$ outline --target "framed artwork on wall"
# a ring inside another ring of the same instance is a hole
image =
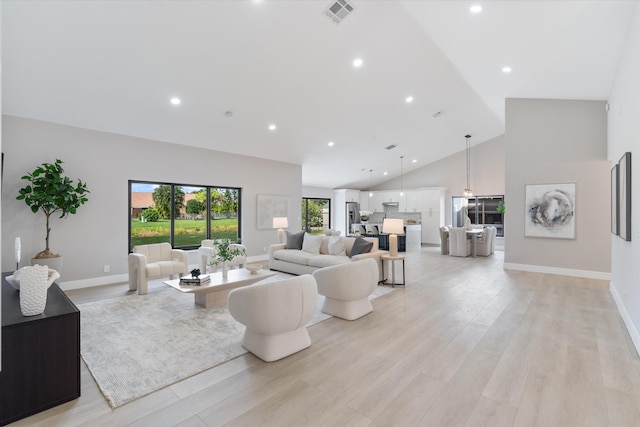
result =
[[[568,239],[575,239],[576,231],[575,223],[576,219],[576,183],[560,183],[558,184],[540,184],[526,185],[525,192],[525,237],[532,237]]]
[[[618,207],[619,203],[618,182],[619,178],[618,175],[618,165],[614,165],[614,166],[611,170],[611,233],[615,235],[619,235],[619,216]]]
[[[273,229],[273,217],[285,217],[290,218],[290,198],[286,196],[262,194],[257,194],[257,229]]]
[[[622,157],[618,163],[618,216],[619,236],[626,241],[631,241],[631,152],[626,152]]]

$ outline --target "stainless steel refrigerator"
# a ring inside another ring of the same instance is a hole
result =
[[[359,207],[359,203],[355,202],[346,202],[346,233],[349,234],[353,232],[353,228],[352,225],[355,224],[360,223]]]

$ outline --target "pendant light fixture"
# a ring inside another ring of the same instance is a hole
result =
[[[370,169],[370,186],[369,197],[371,198],[373,197],[372,186],[372,171],[374,170]]]
[[[465,135],[466,141],[466,187],[464,191],[464,196],[467,197],[473,197],[473,192],[470,187],[470,143],[469,138],[470,140],[471,135]]]

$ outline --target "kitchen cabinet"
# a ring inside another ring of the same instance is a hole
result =
[[[384,191],[383,194],[383,203],[395,202],[398,203],[399,201],[399,195],[400,191],[398,190],[396,191]]]

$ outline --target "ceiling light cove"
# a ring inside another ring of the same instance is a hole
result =
[[[360,58],[355,58],[353,62],[353,66],[356,68],[358,68],[362,67],[363,63],[363,60]]]
[[[508,66],[506,66],[502,68],[502,72],[505,73],[510,73],[512,70],[512,68]]]
[[[275,131],[277,128],[278,127],[274,124],[270,124],[268,127],[269,130],[271,131]]]
[[[482,10],[482,6],[477,4],[470,7],[470,12],[476,14],[480,13]]]
[[[172,97],[170,100],[171,104],[174,105],[180,105],[181,103],[181,99],[176,97]]]
[[[405,98],[405,102],[408,103],[412,103],[414,101],[414,97],[412,96],[408,96]]]

